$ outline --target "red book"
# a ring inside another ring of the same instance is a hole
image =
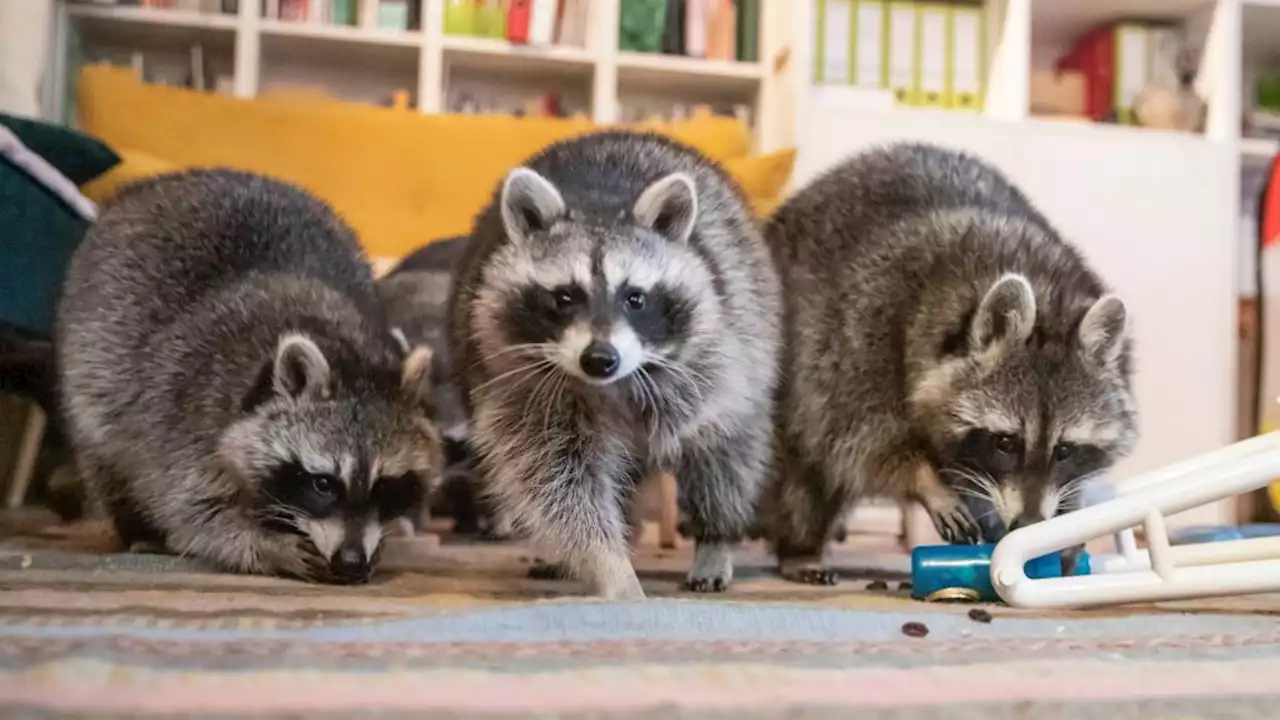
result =
[[[1086,113],[1094,121],[1104,121],[1114,108],[1115,34],[1114,28],[1109,25],[1094,29],[1080,38],[1065,57],[1059,60],[1056,68],[1060,71],[1075,71],[1084,74],[1086,85]]]
[[[527,43],[529,38],[529,26],[533,0],[510,0],[507,22],[507,38],[511,43],[523,44]]]

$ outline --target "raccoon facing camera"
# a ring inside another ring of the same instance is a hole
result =
[[[657,472],[674,472],[697,549],[684,586],[698,592],[723,591],[733,579],[732,546],[744,537],[771,459],[773,395],[779,337],[778,281],[772,261],[740,192],[724,173],[691,149],[654,135],[605,131],[553,145],[510,172],[476,222],[471,242],[460,262],[454,291],[451,336],[482,482],[499,511],[566,570],[605,598],[639,598],[644,594],[628,556],[629,513],[638,481]]]
[[[283,575],[317,582],[358,583],[370,580],[386,534],[419,512],[442,467],[441,441],[424,399],[431,391],[432,352],[426,346],[399,353],[383,321],[372,276],[353,233],[323,202],[290,185],[247,173],[201,169],[132,184],[111,199],[71,260],[57,320],[59,392],[68,435],[91,497],[110,513],[125,548],[157,549],[204,560],[227,571]]]
[[[991,166],[970,156],[926,145],[903,144],[864,153],[838,165],[791,198],[767,223],[765,232],[783,274],[786,300],[783,374],[787,382],[779,410],[779,469],[762,505],[762,521],[785,578],[824,585],[838,579],[821,561],[834,523],[861,500],[884,496],[921,502],[944,541],[955,543],[995,542],[1012,529],[1073,509],[1085,484],[1130,452],[1137,435],[1125,306],[1019,190]]]

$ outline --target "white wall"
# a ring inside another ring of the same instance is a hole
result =
[[[53,0],[0,0],[0,112],[20,116],[34,118],[41,116],[42,91],[45,80],[44,64],[48,57],[47,49],[51,35]]]
[[[1005,123],[979,117],[929,111],[855,109],[825,100],[813,93],[800,113],[799,150],[794,187],[799,188],[828,166],[868,146],[905,139],[929,141],[976,153],[997,165],[1029,195],[1068,240],[1079,246],[1098,272],[1124,297],[1130,309],[1136,340],[1136,389],[1141,415],[1142,438],[1134,454],[1116,470],[1121,478],[1235,441],[1237,352],[1236,219],[1238,172],[1233,147],[1189,135],[1070,123],[1042,122]],[[1232,503],[1226,502],[1181,516],[1180,523],[1233,520]]]

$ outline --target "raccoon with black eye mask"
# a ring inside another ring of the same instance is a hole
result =
[[[312,471],[295,458],[278,466],[261,482],[259,515],[264,526],[274,531],[299,535],[305,539],[307,549],[313,551],[318,565],[314,572],[340,583],[362,583],[368,580],[379,559],[386,525],[425,503],[426,484],[416,472],[410,471],[393,476],[373,478],[370,482],[349,483],[327,470]]]

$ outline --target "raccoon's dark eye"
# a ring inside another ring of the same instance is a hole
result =
[[[574,288],[566,286],[557,288],[551,291],[551,298],[555,308],[558,312],[566,312],[579,303],[580,295]]]
[[[640,290],[631,290],[626,297],[626,306],[629,311],[638,312],[643,310],[646,305],[646,296],[644,292]]]
[[[1053,451],[1053,455],[1055,462],[1064,462],[1075,455],[1076,448],[1073,444],[1064,442],[1056,445]]]
[[[997,434],[994,438],[994,445],[997,451],[1007,455],[1017,452],[1017,438],[1009,434]]]
[[[335,498],[339,491],[339,482],[336,478],[326,475],[311,475],[311,490],[318,498],[328,500]]]

